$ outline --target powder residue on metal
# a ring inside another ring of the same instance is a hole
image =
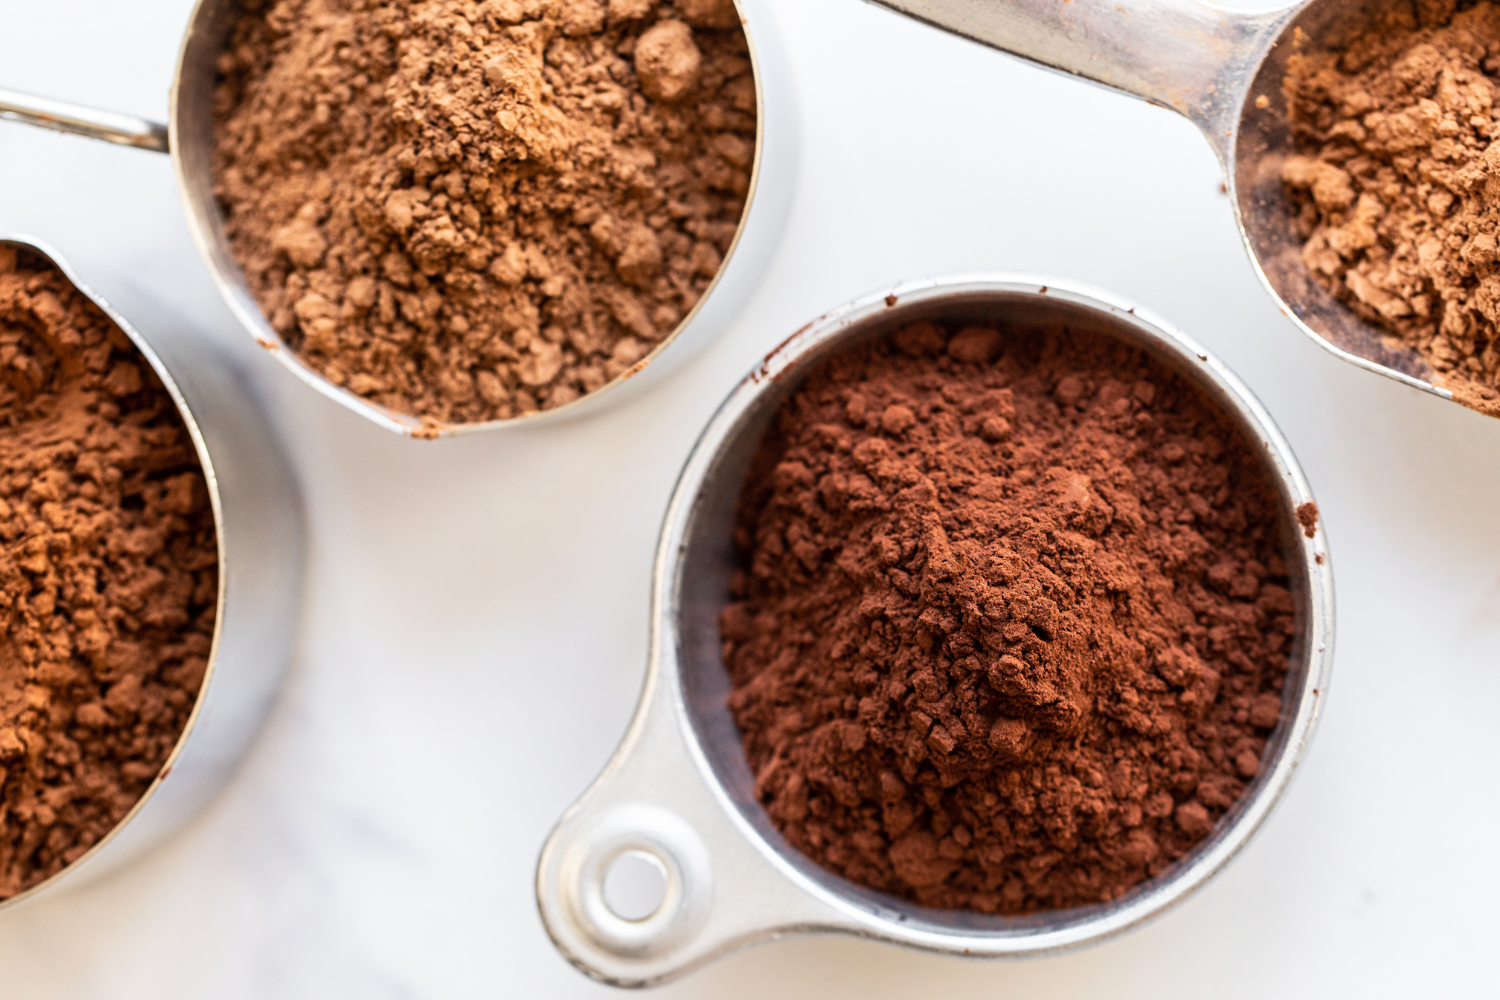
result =
[[[760,364],[751,375],[752,381],[758,382],[766,379],[770,374],[770,369],[775,359],[786,347],[813,327],[816,321],[805,324],[790,335],[764,356]]]
[[[1319,509],[1316,503],[1311,500],[1303,503],[1296,508],[1296,516],[1305,536],[1310,539],[1315,537],[1319,521]]]

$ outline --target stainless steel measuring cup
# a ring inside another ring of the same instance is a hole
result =
[[[739,228],[715,278],[694,307],[645,357],[610,383],[566,405],[506,420],[435,426],[416,417],[390,410],[331,382],[300,359],[264,316],[229,248],[221,212],[212,192],[213,101],[217,60],[240,12],[240,0],[197,0],[184,36],[171,89],[170,125],[0,89],[0,117],[172,155],[179,191],[192,235],[222,294],[247,331],[296,375],[319,392],[391,431],[418,437],[450,436],[593,411],[654,380],[707,342],[712,333],[726,325],[752,289],[768,261],[789,204],[796,125],[788,72],[781,65],[772,20],[758,9],[766,0],[734,0],[748,41],[758,103],[758,128],[749,190]]]
[[[1101,84],[1180,112],[1200,128],[1222,162],[1241,234],[1259,278],[1301,330],[1337,356],[1356,365],[1450,400],[1454,392],[1435,384],[1438,375],[1420,353],[1383,334],[1330,295],[1307,271],[1281,179],[1282,162],[1292,149],[1281,85],[1295,41],[1305,52],[1326,48],[1368,25],[1372,14],[1393,0],[1311,0],[1285,8],[1261,12],[1234,11],[1194,0],[869,0],[938,27],[1039,64]]]
[[[129,301],[127,310],[144,321],[139,330],[112,305],[91,291],[67,262],[45,244],[29,236],[0,234],[0,245],[16,246],[56,266],[80,292],[92,300],[126,333],[171,396],[192,441],[203,472],[215,521],[219,562],[217,617],[207,670],[191,714],[163,768],[129,813],[83,857],[29,890],[0,902],[0,910],[67,884],[77,884],[111,871],[171,834],[207,803],[234,770],[270,709],[286,665],[301,598],[303,538],[302,505],[296,481],[266,421],[228,364],[205,342],[159,306],[143,297]]]
[[[1321,529],[1312,539],[1296,529],[1295,510],[1312,497],[1287,443],[1247,387],[1196,343],[1150,314],[1105,294],[1064,283],[1013,275],[974,275],[910,283],[838,308],[797,333],[771,354],[727,399],[699,438],[669,504],[655,562],[650,652],[643,695],[621,746],[594,785],[564,814],[541,852],[536,883],[541,916],[557,948],[584,973],[616,985],[640,986],[661,982],[735,948],[792,934],[839,932],[947,954],[989,957],[1036,955],[1083,945],[1126,930],[1172,906],[1207,880],[1244,846],[1285,790],[1312,736],[1332,667],[1333,583]],[[754,783],[726,700],[731,686],[720,656],[718,621],[734,566],[731,524],[749,464],[777,410],[810,370],[835,351],[921,319],[987,323],[1005,328],[1063,327],[1110,336],[1142,349],[1202,391],[1257,447],[1281,500],[1284,551],[1297,610],[1297,636],[1291,649],[1281,717],[1268,742],[1261,770],[1241,799],[1193,851],[1167,871],[1110,903],[1012,918],[924,908],[856,885],[808,861],[778,833],[754,795]],[[617,860],[645,855],[665,875],[662,901],[647,917],[629,920],[612,909],[604,884]]]

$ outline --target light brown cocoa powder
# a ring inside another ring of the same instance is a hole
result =
[[[731,0],[432,0],[249,0],[218,66],[214,177],[232,250],[269,321],[308,364],[334,382],[385,406],[437,425],[502,419],[566,404],[633,371],[692,309],[720,269],[743,214],[756,150],[757,95],[745,36]]]
[[[216,535],[201,468],[173,401],[125,334],[49,263],[0,244],[0,899],[24,891],[63,869],[106,835],[135,804],[167,760],[195,703],[210,652],[218,596]]]
[[[1360,315],[1424,357],[1457,400],[1490,416],[1500,416],[1500,151],[1496,99],[1500,68],[1500,7],[1485,0],[1458,12],[1452,0],[1386,6],[1359,35],[1330,50],[1297,52],[1290,58],[1284,85],[1293,140],[1300,153],[1287,159],[1282,174],[1305,242],[1302,258],[1317,280]]]

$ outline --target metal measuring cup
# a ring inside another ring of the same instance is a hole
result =
[[[213,94],[217,77],[216,62],[240,12],[240,0],[198,0],[183,38],[171,89],[169,125],[0,88],[0,117],[171,155],[186,216],[195,242],[220,291],[246,330],[299,378],[324,395],[390,431],[421,438],[451,436],[593,411],[602,404],[615,402],[657,378],[705,344],[710,336],[729,322],[753,288],[771,254],[790,200],[791,163],[796,139],[795,106],[770,17],[756,10],[766,0],[734,0],[749,46],[757,100],[757,137],[744,213],[718,273],[693,308],[644,358],[606,385],[562,406],[504,420],[464,424],[437,424],[381,406],[331,382],[300,359],[267,320],[230,250],[219,207],[213,194]]]
[[[29,236],[0,234],[0,244],[17,247],[57,267],[77,290],[96,304],[127,335],[171,396],[200,462],[215,522],[219,558],[216,621],[207,669],[193,709],[161,771],[125,817],[84,855],[42,883],[0,902],[0,911],[65,885],[77,885],[112,871],[170,835],[207,804],[230,776],[269,712],[283,676],[298,615],[303,569],[303,520],[301,500],[295,478],[267,422],[225,359],[158,305],[143,297],[130,297],[128,311],[147,320],[147,336],[81,281],[76,271],[49,246]]]
[[[1258,276],[1295,324],[1313,340],[1343,360],[1452,401],[1454,392],[1437,384],[1438,374],[1421,354],[1363,320],[1315,281],[1303,262],[1293,212],[1283,189],[1280,168],[1292,149],[1282,85],[1291,53],[1330,48],[1369,25],[1372,15],[1393,0],[1311,0],[1285,8],[1261,12],[1234,11],[1193,0],[869,0],[935,26],[1051,68],[1083,78],[1180,112],[1200,128],[1221,161],[1242,238]]]
[[[724,402],[697,442],[669,504],[655,562],[651,638],[646,680],[637,712],[616,754],[593,785],[561,818],[538,860],[537,891],[542,918],[557,948],[583,972],[611,984],[637,986],[658,983],[738,947],[791,934],[837,932],[953,955],[992,957],[1036,955],[1083,945],[1126,930],[1167,909],[1209,879],[1248,841],[1286,788],[1312,736],[1331,669],[1334,603],[1331,573],[1321,530],[1312,539],[1297,529],[1296,510],[1312,498],[1291,450],[1259,402],[1236,377],[1195,342],[1158,319],[1104,293],[1054,281],[1011,275],[976,275],[915,282],[857,301],[825,315],[778,347]],[[929,909],[858,886],[807,860],[778,833],[754,793],[754,780],[726,702],[731,684],[721,659],[718,620],[736,563],[731,540],[733,518],[749,465],[774,415],[812,369],[834,352],[922,319],[1098,333],[1140,348],[1205,394],[1262,454],[1266,474],[1279,494],[1285,558],[1296,610],[1297,635],[1291,648],[1281,718],[1268,742],[1260,772],[1239,801],[1192,852],[1167,871],[1109,903],[1017,917]],[[627,919],[612,908],[604,887],[613,866],[627,856],[646,859],[664,874],[661,904],[644,919]]]

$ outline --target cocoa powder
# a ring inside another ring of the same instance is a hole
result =
[[[731,701],[759,798],[784,836],[811,859],[857,883],[930,906],[1013,914],[1107,901],[1166,869],[1205,837],[1257,773],[1269,733],[1278,722],[1296,618],[1281,551],[1297,529],[1281,512],[1257,452],[1200,393],[1144,355],[1114,340],[1065,330],[951,329],[925,322],[837,355],[817,369],[785,404],[749,472],[734,537],[743,558],[720,622]]]
[[[218,588],[216,533],[201,468],[173,401],[128,338],[49,263],[0,244],[0,609],[0,899],[25,891],[77,859],[121,821],[154,779],[180,736],[205,674],[215,621]]]
[[[744,210],[756,148],[756,93],[746,38],[731,0],[473,0],[248,0],[219,63],[213,174],[231,248],[268,320],[311,367],[355,393],[435,425],[501,419],[563,405],[634,371],[692,309],[720,269]]]
[[[1500,66],[1500,7],[1485,1],[1456,13],[1454,0],[1424,0],[1385,7],[1358,36],[1331,50],[1299,52],[1290,57],[1284,85],[1293,140],[1300,153],[1285,161],[1283,176],[1304,242],[1303,259],[1317,280],[1360,315],[1424,357],[1457,400],[1490,416],[1500,416],[1500,242],[1500,147],[1492,142],[1497,133],[1496,87]]]

